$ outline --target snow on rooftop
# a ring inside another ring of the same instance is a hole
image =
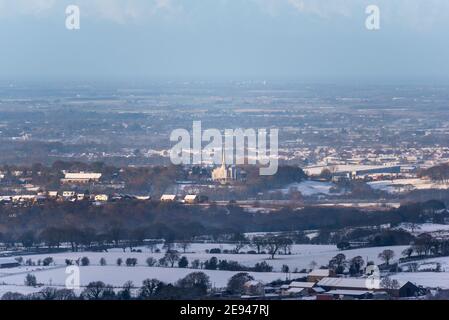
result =
[[[308,288],[302,288],[295,287],[288,289],[287,292],[290,293],[300,293],[307,289]]]
[[[298,282],[294,281],[296,282],[291,282],[289,286],[291,288],[311,288],[316,284],[313,282]]]
[[[175,195],[164,195],[161,197],[161,201],[175,201],[177,198],[177,196]]]
[[[307,275],[312,276],[316,276],[321,277],[319,276],[327,277],[331,274],[330,273],[329,269],[314,269]]]
[[[262,284],[262,282],[261,281],[253,280],[249,280],[251,281],[247,281],[245,284],[245,286],[257,286]]]
[[[343,288],[353,288],[368,289],[369,280],[365,279],[357,278],[333,278],[327,277],[329,278],[324,278],[318,282],[318,286],[328,287]]]
[[[92,179],[90,180],[100,179],[102,175],[101,173],[86,173],[82,172],[80,173],[65,173],[65,179],[71,179],[69,180],[78,179],[83,180]]]

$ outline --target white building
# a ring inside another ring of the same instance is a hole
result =
[[[151,196],[135,196],[135,199],[141,201],[147,201],[151,200]]]
[[[351,278],[335,278],[330,277],[326,278],[322,278],[317,284],[318,286],[332,290],[377,290],[381,289],[380,284],[380,279]]]
[[[105,194],[98,194],[100,195],[96,195],[94,199],[96,200],[94,201],[101,202],[107,202],[109,200],[109,196]]]
[[[161,199],[159,200],[162,202],[174,202],[178,200],[178,197],[175,195],[162,195]]]
[[[222,164],[222,165],[212,171],[212,180],[216,182],[219,182],[224,184],[237,180],[237,170],[235,166],[227,166],[226,164],[225,155],[223,151]]]
[[[99,181],[102,175],[101,173],[87,173],[81,172],[79,173],[65,173],[65,177],[60,182],[64,183],[85,184],[87,183],[96,182],[98,182]]]
[[[187,195],[186,197],[185,195],[184,201],[185,203],[190,204],[194,204],[199,203],[200,200],[198,195]]]
[[[84,193],[79,193],[75,196],[77,196],[77,200],[80,201],[82,201],[88,199],[88,195]]]
[[[69,198],[77,196],[75,195],[77,194],[73,191],[63,191],[62,197],[63,196],[65,198]]]
[[[53,198],[57,198],[58,196],[58,192],[56,191],[48,191],[48,197]]]

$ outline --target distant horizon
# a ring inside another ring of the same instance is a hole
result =
[[[242,83],[268,85],[272,84],[279,85],[283,84],[288,85],[298,84],[305,85],[343,85],[354,86],[365,85],[369,86],[396,85],[424,85],[428,86],[449,85],[449,75],[444,77],[437,76],[427,76],[405,77],[404,76],[374,77],[359,77],[355,76],[349,77],[342,76],[326,77],[305,77],[307,78],[288,76],[267,76],[263,77],[237,76],[217,76],[213,77],[191,76],[177,76],[141,77],[124,76],[110,77],[98,76],[76,77],[41,77],[37,76],[16,78],[10,77],[0,77],[0,86],[15,85],[40,85],[38,86],[53,85],[75,84],[82,85],[133,85],[172,84],[223,84]]]

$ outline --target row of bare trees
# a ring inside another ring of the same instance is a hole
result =
[[[413,254],[419,257],[434,256],[449,256],[449,240],[443,239],[437,239],[433,238],[430,234],[424,233],[419,235],[411,246],[403,251],[402,254],[404,256],[408,259],[412,258]]]

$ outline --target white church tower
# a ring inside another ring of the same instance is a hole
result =
[[[212,171],[212,180],[224,184],[237,180],[237,171],[235,167],[233,166],[227,166],[226,163],[225,149],[223,147],[222,150],[222,162],[221,166],[217,168]]]

